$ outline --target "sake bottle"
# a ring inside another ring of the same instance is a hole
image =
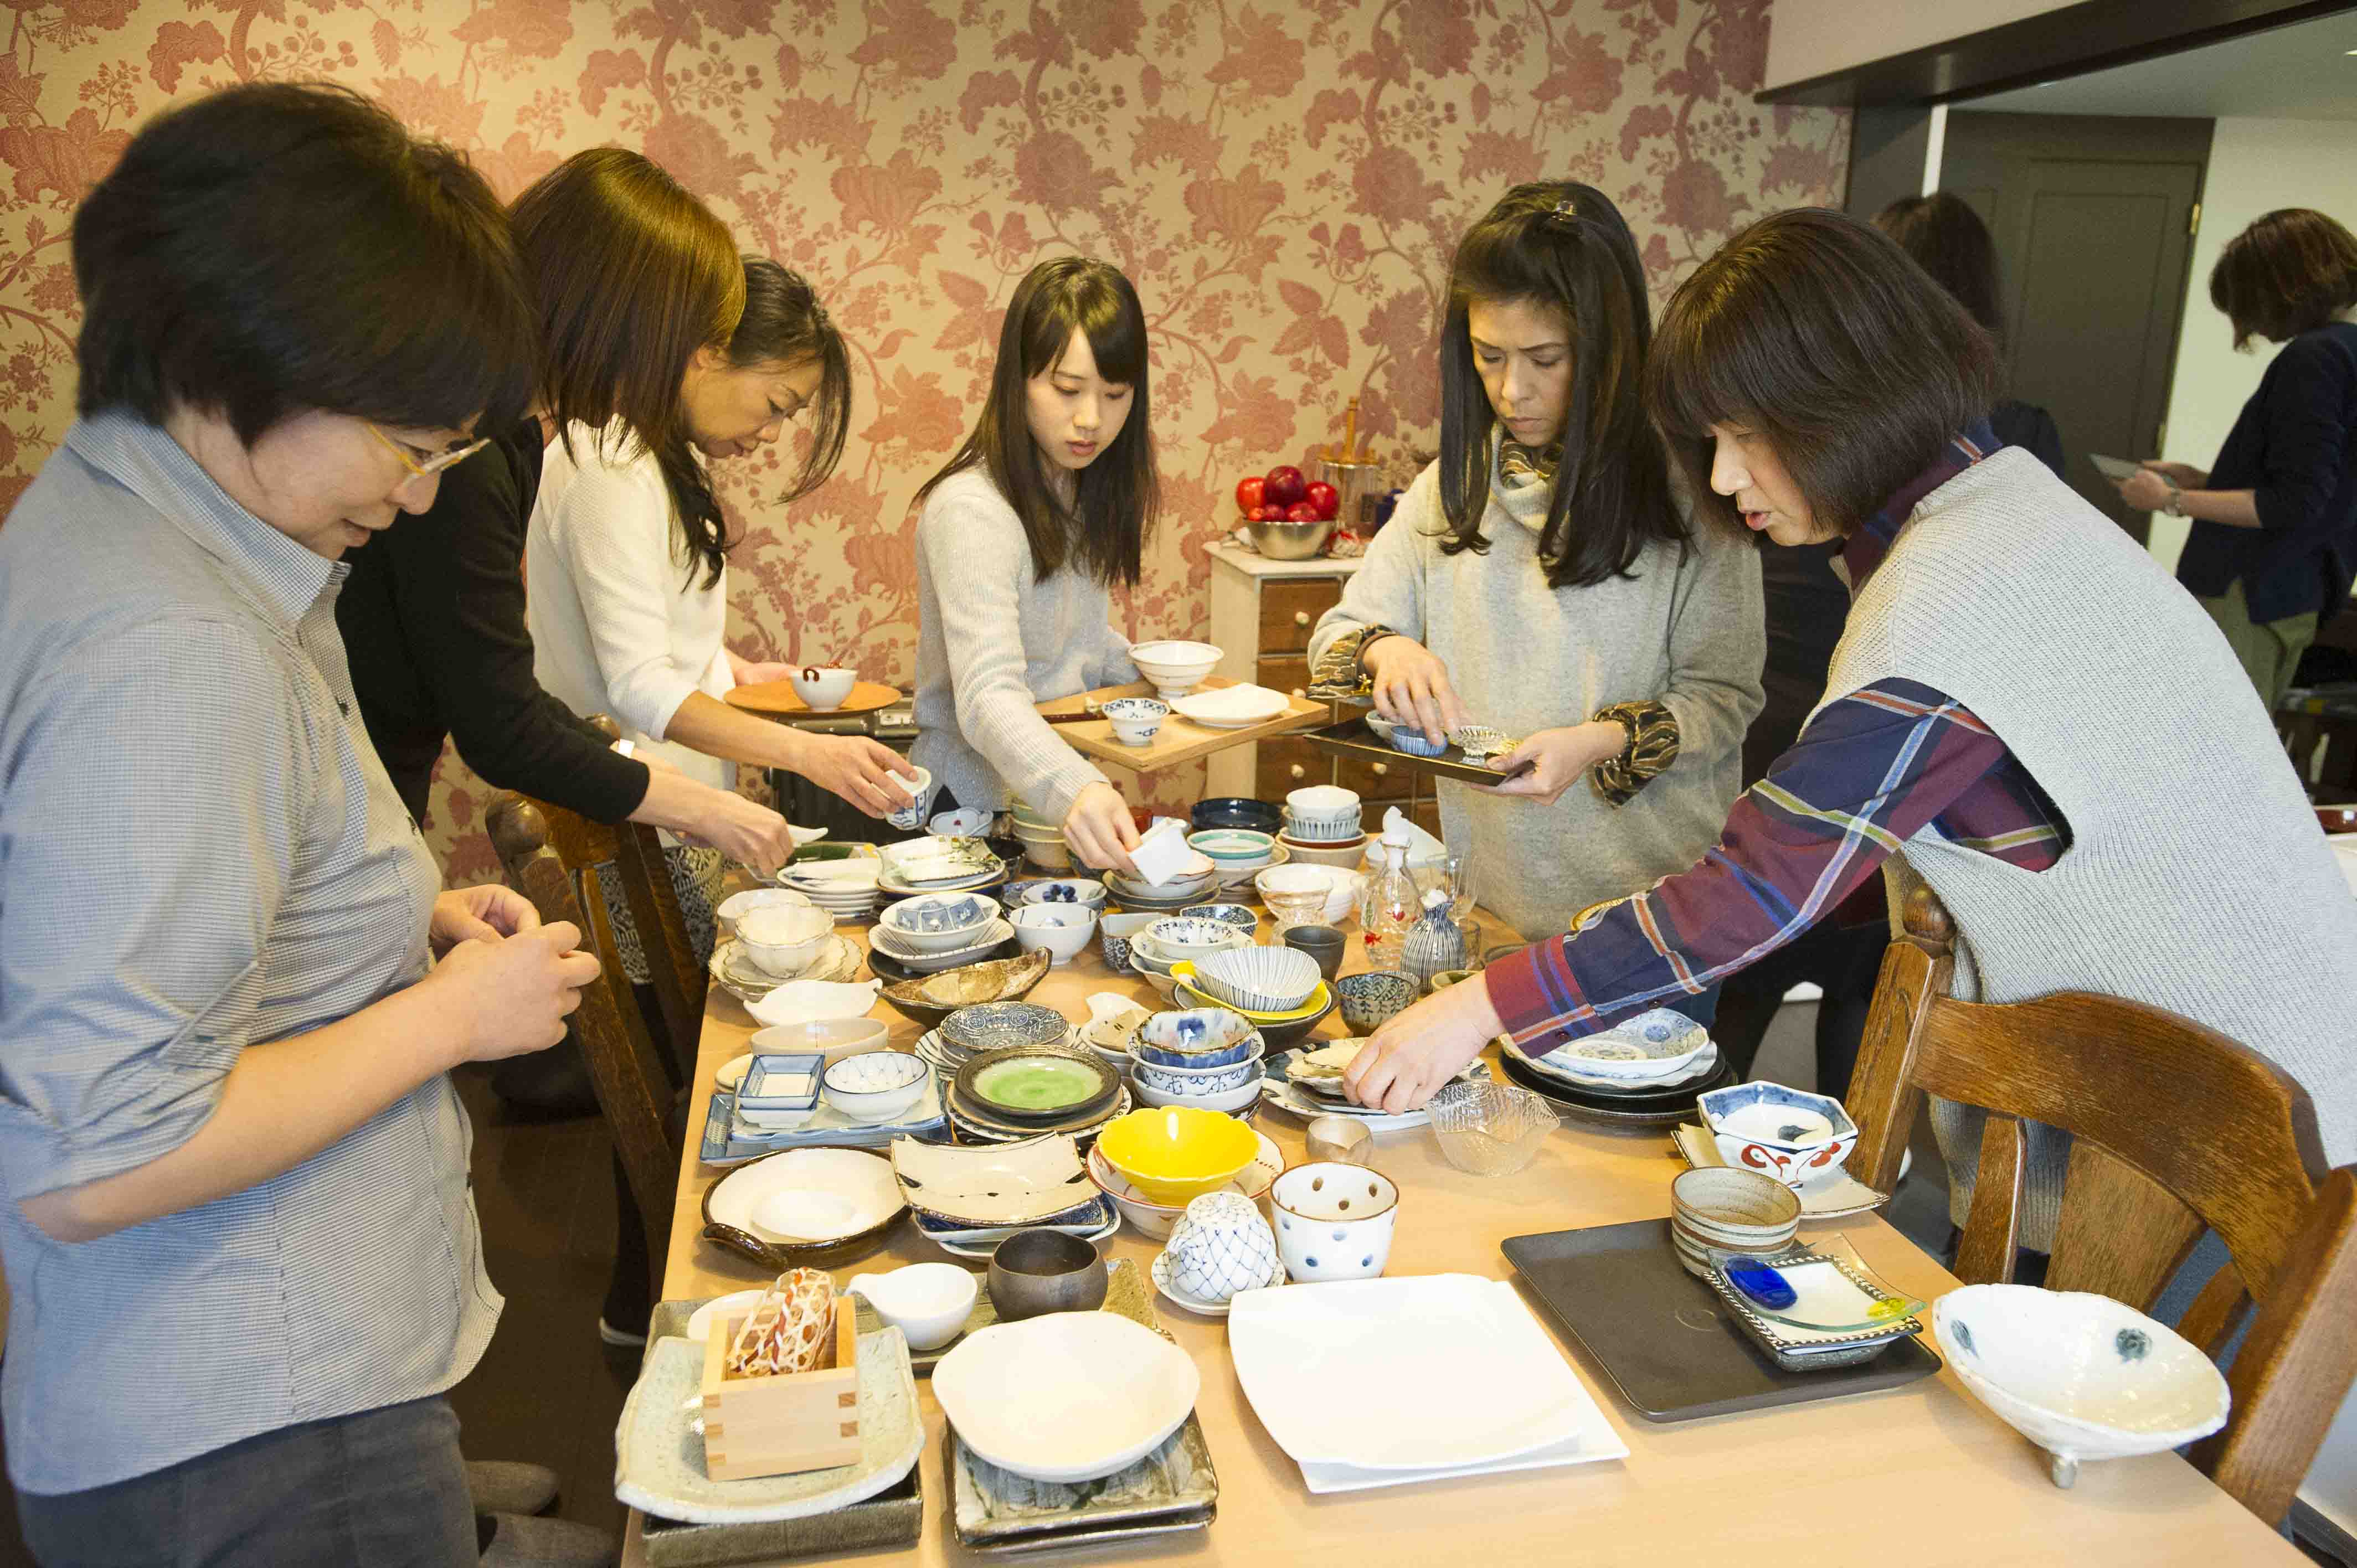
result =
[[[1375,969],[1398,970],[1403,964],[1403,946],[1407,931],[1422,913],[1421,893],[1405,865],[1410,844],[1403,829],[1388,827],[1379,846],[1383,859],[1383,869],[1369,879],[1361,908],[1361,920],[1370,963]]]

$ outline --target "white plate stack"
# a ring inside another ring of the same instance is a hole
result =
[[[878,901],[881,862],[872,855],[791,865],[778,875],[780,885],[803,895],[812,904],[831,913],[836,921],[866,918],[873,913]]]

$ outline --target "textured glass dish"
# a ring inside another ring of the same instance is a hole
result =
[[[1457,1082],[1445,1086],[1429,1102],[1431,1125],[1446,1158],[1456,1167],[1475,1175],[1493,1176],[1515,1174],[1530,1165],[1558,1122],[1543,1097],[1520,1088],[1501,1083]]]

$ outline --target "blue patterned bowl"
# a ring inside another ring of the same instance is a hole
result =
[[[1249,1061],[1260,1041],[1250,1022],[1231,1010],[1209,1007],[1179,1012],[1158,1012],[1139,1026],[1133,1048],[1142,1062],[1165,1067],[1196,1069],[1211,1069]]]
[[[1060,1013],[1042,1005],[1022,1002],[1008,1001],[968,1005],[954,1009],[940,1025],[941,1033],[950,1044],[971,1054],[1007,1047],[1036,1047],[1062,1042],[1069,1033],[1070,1025]]]
[[[1178,912],[1181,918],[1204,918],[1223,921],[1247,933],[1256,932],[1259,918],[1257,912],[1247,906],[1237,903],[1211,903],[1187,906]]]
[[[1372,1034],[1382,1024],[1407,1008],[1416,998],[1418,984],[1415,978],[1398,971],[1373,971],[1343,976],[1333,983],[1347,1026],[1355,1036]]]
[[[1389,743],[1394,749],[1405,754],[1424,757],[1438,757],[1448,749],[1448,743],[1445,738],[1429,737],[1419,730],[1395,725],[1389,737]]]

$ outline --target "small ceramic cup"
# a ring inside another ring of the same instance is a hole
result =
[[[1347,935],[1335,927],[1325,925],[1297,925],[1286,929],[1282,939],[1285,945],[1308,954],[1318,964],[1321,976],[1329,983],[1335,981],[1347,946]]]
[[[1265,1287],[1280,1267],[1275,1237],[1254,1200],[1236,1192],[1221,1191],[1193,1198],[1172,1230],[1165,1250],[1170,1260],[1172,1278],[1183,1293],[1200,1301],[1223,1304],[1239,1292]]]
[[[1392,1179],[1366,1166],[1316,1161],[1295,1166],[1279,1176],[1269,1193],[1279,1252],[1290,1280],[1305,1283],[1368,1278],[1382,1274],[1386,1267],[1399,1208],[1399,1189]]]
[[[1013,1321],[1056,1312],[1092,1310],[1102,1305],[1107,1293],[1107,1273],[1093,1244],[1060,1231],[1030,1229],[1006,1239],[994,1249],[987,1271],[988,1285],[999,1321]]]
[[[1400,971],[1367,971],[1342,977],[1333,983],[1346,1025],[1354,1036],[1370,1036],[1385,1022],[1415,1001],[1419,988],[1418,981]]]
[[[1145,747],[1150,744],[1171,710],[1168,703],[1150,698],[1128,697],[1116,699],[1103,704],[1102,712],[1110,724],[1117,741],[1125,746]]]
[[[1372,1155],[1373,1134],[1361,1119],[1344,1115],[1321,1115],[1308,1121],[1305,1131],[1305,1146],[1310,1161],[1362,1165]]]
[[[942,1262],[908,1264],[881,1273],[861,1273],[849,1280],[845,1292],[864,1294],[886,1324],[900,1329],[910,1351],[928,1351],[947,1344],[963,1331],[979,1295],[977,1276],[963,1266]]]
[[[920,767],[913,786],[896,778],[896,781],[912,796],[911,804],[890,812],[886,819],[891,826],[904,831],[916,829],[927,821],[927,808],[933,782],[930,770]]]

